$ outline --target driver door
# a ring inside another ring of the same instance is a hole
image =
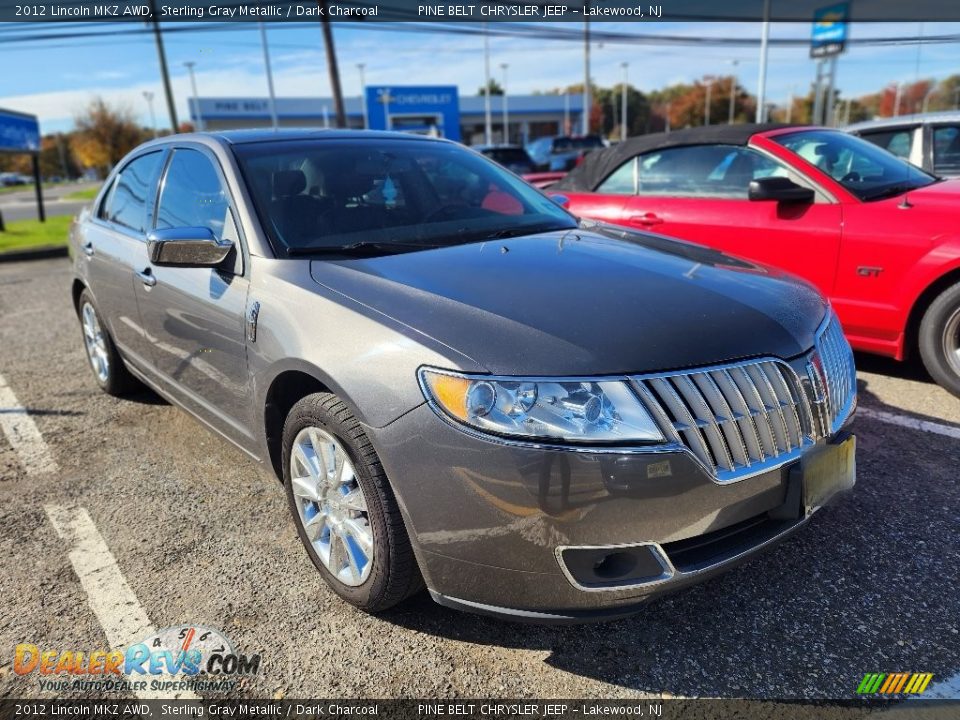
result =
[[[842,208],[807,179],[778,160],[749,147],[724,145],[701,145],[657,150],[636,158],[637,191],[625,199],[620,223],[637,229],[668,235],[716,248],[727,253],[777,267],[804,277],[826,294],[833,290],[842,229]],[[748,200],[750,180],[772,176],[783,176],[815,190],[815,200],[811,204]]]

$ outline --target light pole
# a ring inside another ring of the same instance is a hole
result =
[[[733,72],[731,75],[731,83],[729,103],[729,109],[728,124],[733,124],[735,116],[735,105],[737,85],[736,68],[738,64],[739,60],[732,60]]]
[[[196,108],[197,130],[202,131],[204,128],[197,89],[194,70],[196,63],[193,61],[189,61],[183,63],[189,72],[191,83],[193,96]]]
[[[358,63],[357,66],[360,78],[361,96],[361,101],[363,120],[363,125],[364,129],[368,129],[368,113],[366,97],[365,76],[365,63]]]
[[[929,101],[931,97],[938,89],[936,85],[932,85],[928,91],[923,98],[921,108],[921,112],[925,114],[928,110]]]
[[[278,120],[274,87],[267,38],[265,23],[260,21],[259,26],[267,80],[269,97],[269,106],[272,128],[276,131],[278,128]]]
[[[153,105],[154,93],[150,91],[143,91],[143,96],[148,104],[151,120],[151,125],[153,133],[153,137],[156,138],[157,134],[156,118]]]
[[[766,97],[765,99],[767,71],[768,52],[770,25],[770,0],[764,0],[760,55],[760,63],[758,83],[756,118],[756,123],[763,123],[766,118]]]
[[[715,80],[712,77],[706,78],[707,82],[706,89],[704,119],[704,126],[710,126],[710,109],[711,103],[712,85]]]
[[[492,145],[492,117],[490,91],[490,55],[489,44],[488,23],[485,22],[483,27],[484,43],[484,99],[485,121],[485,145]]]
[[[899,116],[900,107],[902,95],[902,82],[898,82],[896,87],[896,91],[894,104],[893,115],[895,117]]]
[[[628,135],[627,128],[628,115],[627,112],[627,96],[628,70],[629,64],[624,61],[621,65],[623,72],[623,78],[621,96],[621,129],[620,136],[622,141],[626,140]]]
[[[503,89],[502,102],[503,144],[509,144],[509,124],[508,109],[507,86],[507,81],[508,63],[501,63],[500,66],[503,72]]]
[[[789,94],[788,98],[786,119],[786,123],[791,123],[792,117],[792,109],[794,104],[794,100],[796,85],[791,85]]]
[[[590,78],[590,55],[589,22],[587,19],[584,24],[584,40],[585,44],[584,51],[584,75],[582,133],[585,136],[590,134],[591,97]],[[589,4],[585,1],[585,15]]]

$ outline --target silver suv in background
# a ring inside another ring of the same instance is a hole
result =
[[[901,116],[859,123],[848,126],[845,130],[889,151],[934,175],[942,177],[960,177],[960,112],[943,112]]]

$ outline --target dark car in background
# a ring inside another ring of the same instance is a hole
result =
[[[530,143],[525,147],[527,152],[536,164],[536,170],[544,172],[567,172],[577,165],[588,152],[605,147],[606,143],[600,135],[587,135],[585,136],[554,136],[540,138]]]
[[[387,609],[424,586],[444,606],[542,621],[625,615],[647,598],[712,576],[790,534],[838,492],[855,482],[854,438],[844,429],[857,405],[854,361],[835,314],[814,287],[770,269],[687,243],[597,224],[584,224],[512,173],[455,143],[400,134],[363,131],[263,131],[173,135],[142,145],[117,164],[94,203],[71,227],[72,289],[89,363],[102,390],[119,395],[144,382],[280,477],[299,536],[317,570],[340,597],[370,612]]]
[[[894,117],[854,124],[847,127],[846,131],[858,136],[906,160],[932,174],[943,177],[960,177],[960,112],[952,111]]]
[[[521,175],[532,173],[536,170],[535,164],[523,147],[518,145],[479,145],[472,148],[516,174]]]

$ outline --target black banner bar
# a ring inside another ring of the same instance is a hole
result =
[[[142,720],[321,720],[325,718],[371,718],[396,720],[436,720],[449,718],[489,720],[608,720],[612,718],[656,720],[692,720],[720,718],[767,718],[779,720],[851,720],[863,718],[877,711],[892,710],[898,717],[931,719],[956,718],[960,709],[960,701],[933,701],[913,700],[905,702],[880,700],[820,701],[786,701],[677,699],[599,700],[577,699],[554,700],[434,699],[400,700],[261,700],[257,699],[149,700],[0,700],[0,720],[95,719]]]
[[[325,17],[337,22],[521,22],[530,23],[557,22],[634,22],[641,23],[727,21],[752,22],[762,21],[764,3],[756,0],[624,0],[469,0],[463,3],[438,0],[332,0],[325,4],[309,0],[278,1],[260,0],[156,0],[154,13],[149,0],[96,1],[86,0],[43,0],[35,2],[13,0],[0,5],[0,22],[60,22],[93,21],[142,22],[154,19],[165,22],[307,22]],[[857,2],[852,4],[848,22],[871,22],[960,21],[960,3],[955,0],[912,0],[912,2]],[[815,12],[826,0],[772,0],[768,19],[775,22],[813,23]]]

